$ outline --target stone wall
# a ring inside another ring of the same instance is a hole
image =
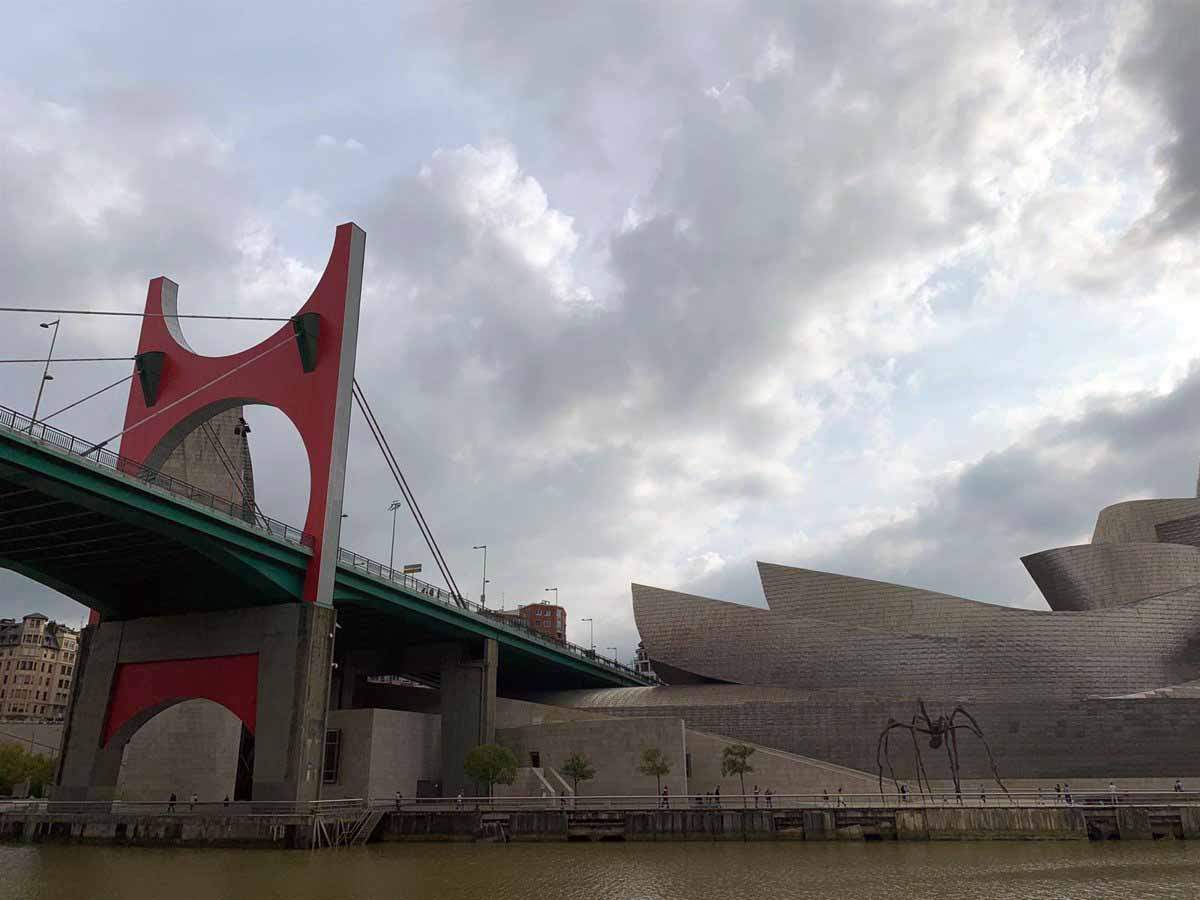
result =
[[[380,709],[331,710],[326,728],[341,731],[341,755],[338,778],[334,784],[322,784],[321,799],[391,799],[398,793],[410,798],[417,796],[417,783],[421,778],[440,782],[440,715]]]
[[[233,714],[219,704],[206,700],[189,700],[163,711],[143,725],[126,744],[117,783],[116,800],[167,800],[173,792],[181,800],[189,799],[194,792],[202,802],[223,801],[226,797],[233,798],[243,723]]]
[[[1135,699],[1108,699],[1003,701],[966,699],[964,703],[983,729],[1003,776],[1031,779],[1200,778],[1200,756],[1195,753],[1200,726],[1200,700],[1146,697]],[[541,702],[589,709],[620,717],[678,717],[692,728],[743,740],[874,774],[880,732],[890,718],[909,722],[916,711],[915,699],[864,697],[854,692],[826,692],[733,685],[690,685],[587,691],[570,691],[538,696]],[[990,780],[990,766],[982,745],[973,736],[962,734],[959,744],[963,778]],[[915,781],[911,744],[905,736],[892,743],[898,778]],[[932,779],[950,778],[944,752],[934,752],[925,747],[923,756]],[[932,715],[950,712],[954,701],[928,697],[927,707]]]

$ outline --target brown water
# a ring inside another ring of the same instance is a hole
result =
[[[0,846],[0,897],[36,900],[182,900],[224,898],[383,900],[478,900],[710,900],[745,897],[763,900],[786,898],[966,898],[1050,898],[1061,899],[1200,898],[1200,843],[947,843],[943,844],[783,843],[698,844],[405,844],[320,852],[253,850],[180,850],[55,846]]]

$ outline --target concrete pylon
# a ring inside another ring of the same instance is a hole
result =
[[[441,665],[441,718],[442,796],[478,795],[480,787],[469,780],[463,770],[466,755],[477,746],[494,742],[498,653],[498,643],[493,639],[485,639],[481,646],[457,645],[443,657]]]
[[[300,603],[229,611],[102,622],[85,628],[59,765],[56,797],[65,800],[108,800],[114,797],[125,747],[136,730],[160,712],[188,699],[207,699],[222,705],[239,717],[255,738],[251,800],[302,801],[319,799],[335,613],[332,608]]]

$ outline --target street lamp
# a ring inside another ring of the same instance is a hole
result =
[[[402,507],[403,503],[398,499],[393,501],[388,505],[388,510],[393,512],[393,516],[391,540],[389,559],[389,577],[391,576],[394,566],[394,552],[396,525],[396,518],[398,509]]]
[[[547,592],[554,592],[555,596],[555,606],[559,606],[558,591],[560,590],[556,587],[548,587],[544,589]]]
[[[473,549],[483,551],[483,568],[481,592],[481,606],[486,606],[486,586],[488,582],[486,575],[487,544],[474,546]]]
[[[594,622],[592,618],[582,618],[581,621],[589,623],[590,637],[590,648],[593,653],[595,649],[594,640]]]
[[[40,323],[40,327],[46,329],[54,328],[42,378],[40,381],[30,426],[31,434],[33,425],[36,422],[45,383],[54,378],[49,373],[49,368],[61,320],[57,319],[50,322]]]

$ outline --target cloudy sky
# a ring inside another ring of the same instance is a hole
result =
[[[512,606],[559,586],[580,641],[593,615],[598,646],[632,650],[631,580],[757,603],[756,558],[882,578],[1017,606],[1040,604],[1019,555],[1088,540],[1099,507],[1124,498],[1192,495],[1200,453],[1200,6],[1192,0],[1141,2],[862,0],[851,2],[611,2],[517,3],[29,4],[11,10],[0,43],[0,280],[7,304],[141,309],[148,278],[165,273],[180,283],[182,311],[288,315],[306,298],[324,264],[335,225],[353,219],[368,232],[359,373],[462,586],[478,593],[480,542],[489,544],[489,599]],[[297,435],[278,412],[250,409],[260,502],[270,515],[301,521],[308,475]],[[393,489],[361,422],[352,434],[345,545],[387,559]],[[67,318],[58,354],[130,354],[136,344],[137,320]],[[119,364],[63,365],[47,392],[44,413],[126,373]],[[14,575],[0,579],[0,616],[35,608],[74,621],[79,607]],[[60,427],[97,439],[118,430],[124,399],[113,392],[59,418]],[[45,353],[37,316],[2,314],[0,350],[7,358]],[[270,326],[202,327],[187,332],[204,352],[229,353],[263,338]],[[0,402],[28,411],[37,387],[37,367],[3,365]],[[401,520],[396,557],[433,567],[414,527]]]

